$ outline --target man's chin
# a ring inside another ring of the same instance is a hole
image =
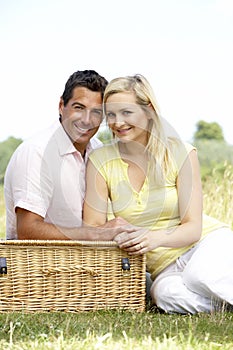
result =
[[[73,140],[73,142],[77,143],[88,142],[89,142],[90,139],[95,135],[98,130],[99,129],[93,129],[89,130],[83,133],[81,133],[74,135]]]

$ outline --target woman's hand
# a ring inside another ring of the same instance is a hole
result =
[[[154,232],[156,231],[151,231],[147,229],[138,227],[134,227],[134,232],[130,233],[121,233],[115,236],[114,241],[116,241],[120,248],[126,251],[131,255],[136,255],[143,254],[160,246],[160,239],[161,235],[158,233],[162,231],[160,231]]]

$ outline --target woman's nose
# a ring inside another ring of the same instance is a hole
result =
[[[124,118],[121,114],[116,114],[115,120],[115,124],[119,125],[120,124],[121,125],[125,123],[125,119]]]

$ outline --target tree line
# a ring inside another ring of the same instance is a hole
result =
[[[215,171],[215,175],[222,175],[224,172],[228,164],[233,165],[233,146],[228,144],[225,140],[221,126],[215,122],[211,122],[209,123],[201,120],[196,123],[196,130],[193,137],[192,144],[197,148],[201,169],[202,180],[206,180],[212,174],[213,168]],[[6,168],[11,156],[14,151],[20,144],[24,140],[11,136],[6,140],[0,143],[0,184],[3,184]],[[110,141],[112,137],[111,132],[108,129],[100,131],[97,135],[98,137],[104,144]]]
[[[197,149],[200,163],[202,180],[204,181],[208,179],[209,176],[212,176],[214,169],[214,175],[222,177],[228,165],[233,165],[233,145],[229,145],[225,140],[221,126],[217,122],[208,123],[202,120],[196,123],[196,132],[194,133],[193,142]]]
[[[0,184],[2,184],[4,180],[4,177],[6,168],[11,156],[16,148],[20,145],[23,140],[12,136],[6,139],[6,140],[0,143]]]

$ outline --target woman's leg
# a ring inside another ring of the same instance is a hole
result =
[[[223,300],[233,305],[233,256],[232,252],[233,244],[233,232],[228,229],[221,229],[210,234],[193,248],[183,255],[161,273],[154,281],[151,288],[151,294],[153,302],[162,309],[168,312],[188,313],[205,312],[221,309]]]
[[[193,314],[199,312],[210,312],[212,309],[211,300],[207,298],[193,292],[186,287],[183,282],[182,277],[182,272],[178,272],[176,268],[176,264],[172,264],[166,271],[161,273],[158,278],[156,278],[152,285],[151,289],[151,293],[152,301],[160,308],[166,312],[171,313],[180,313],[184,314],[189,313]]]
[[[229,229],[224,228],[211,233],[197,245],[198,247],[185,267],[183,273],[183,282],[189,290],[209,298],[218,300],[219,299],[233,305],[233,232]]]

